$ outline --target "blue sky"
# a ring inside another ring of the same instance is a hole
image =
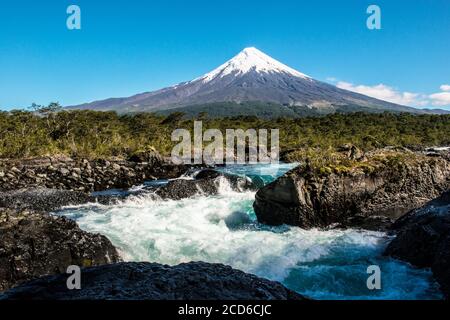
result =
[[[232,57],[245,47],[254,46],[280,61],[319,80],[327,81],[348,89],[420,107],[450,108],[450,80],[450,0],[444,0],[376,0],[308,1],[294,0],[260,1],[242,0],[224,1],[184,0],[162,1],[116,0],[112,1],[96,0],[46,1],[2,0],[0,6],[0,109],[29,106],[33,102],[45,104],[56,100],[66,106],[110,97],[125,96],[157,89],[195,78],[211,70]],[[66,8],[73,3],[80,6],[82,14],[82,30],[69,31],[66,26]],[[382,12],[382,30],[369,30],[366,26],[366,9],[371,4],[379,5]]]

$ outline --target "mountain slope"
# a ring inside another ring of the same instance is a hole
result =
[[[319,113],[328,113],[335,112],[337,108],[345,110],[349,105],[354,112],[360,107],[364,110],[402,112],[427,113],[424,111],[409,107],[398,105],[345,90],[336,87],[316,80],[287,66],[268,56],[255,48],[246,48],[236,56],[216,69],[194,80],[156,91],[139,94],[126,98],[115,98],[94,102],[72,107],[78,109],[109,110],[115,110],[119,112],[128,112],[157,111],[224,102],[232,103],[253,102],[260,102],[282,106],[300,106],[305,109],[313,109]]]

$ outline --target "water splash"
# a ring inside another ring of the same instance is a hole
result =
[[[219,196],[201,196],[177,201],[171,200],[159,200],[144,194],[132,196],[114,206],[88,205],[65,209],[59,213],[77,221],[82,229],[106,235],[121,252],[127,261],[149,261],[173,265],[190,261],[202,261],[227,264],[241,270],[284,283],[288,287],[314,298],[323,299],[434,299],[442,298],[428,271],[415,269],[405,264],[382,256],[382,252],[389,239],[384,233],[352,230],[304,230],[294,227],[269,227],[258,223],[253,210],[254,192],[235,192],[222,180]],[[369,291],[366,286],[367,267],[374,264],[379,265],[382,271],[382,291]],[[262,177],[268,182],[279,174],[278,168],[271,168],[275,170]],[[257,168],[248,168],[247,173],[251,176]],[[244,173],[242,168],[237,168],[234,173]]]

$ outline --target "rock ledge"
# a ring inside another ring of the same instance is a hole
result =
[[[122,263],[82,269],[82,290],[67,290],[66,285],[67,275],[50,276],[33,281],[0,295],[0,299],[69,300],[205,300],[300,300],[304,297],[286,288],[279,283],[257,277],[221,264],[212,264],[201,262],[191,262],[172,267],[154,263]]]

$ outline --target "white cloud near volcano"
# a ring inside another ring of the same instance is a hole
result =
[[[432,105],[435,106],[446,106],[450,105],[450,92],[441,92],[439,93],[432,94],[428,97],[430,97]]]
[[[337,87],[376,98],[382,100],[402,105],[413,106],[424,106],[429,102],[425,100],[425,96],[418,93],[407,92],[403,92],[399,91],[392,87],[382,84],[372,86],[362,85],[355,85],[349,82],[339,81],[336,85]]]
[[[336,87],[365,95],[382,100],[398,104],[415,107],[428,107],[432,106],[437,107],[441,107],[450,106],[450,84],[444,84],[440,86],[441,92],[434,93],[429,95],[425,94],[405,91],[401,91],[393,87],[381,83],[373,86],[365,85],[356,85],[352,83],[343,81],[331,81],[332,82],[336,82]]]

